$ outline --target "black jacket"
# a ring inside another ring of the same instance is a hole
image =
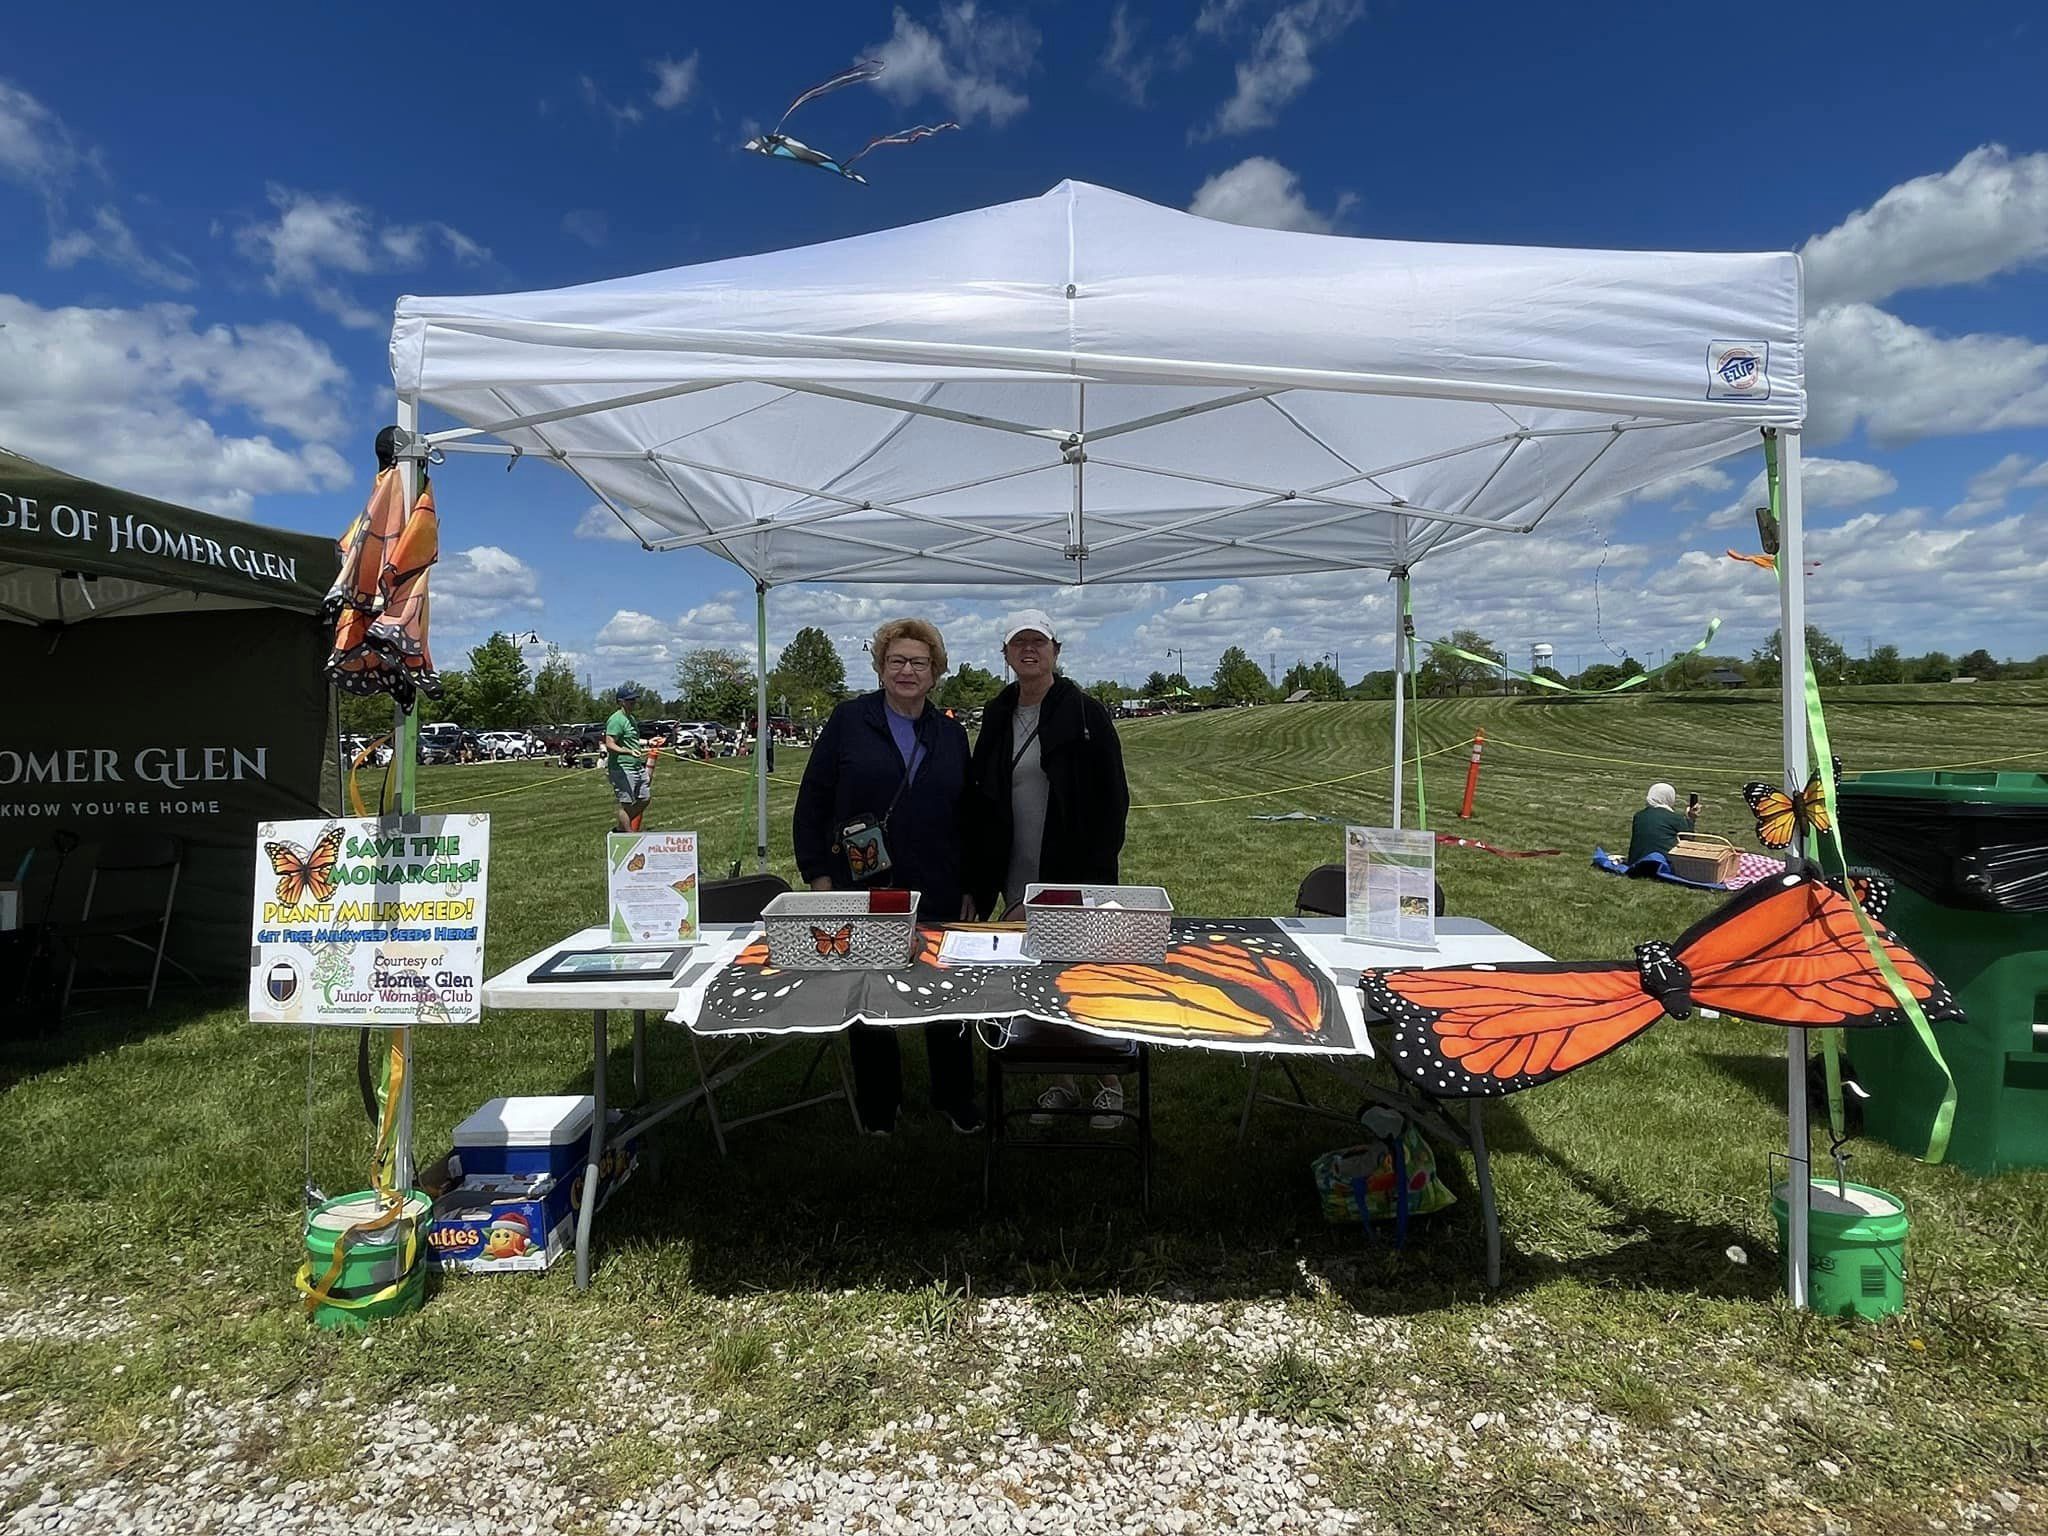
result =
[[[793,817],[793,841],[798,870],[806,882],[828,875],[840,889],[853,888],[843,854],[836,850],[839,827],[855,816],[881,817],[897,801],[884,833],[893,869],[878,885],[921,891],[920,920],[938,922],[957,920],[963,887],[961,814],[969,762],[968,738],[960,724],[929,704],[915,725],[920,746],[917,776],[902,790],[905,766],[891,733],[880,690],[844,702],[833,711],[813,748],[801,782]]]
[[[1058,676],[1041,704],[1038,747],[1048,782],[1048,803],[1039,863],[1040,882],[1116,884],[1130,801],[1120,745],[1108,710],[1069,679]],[[968,890],[983,913],[995,913],[1002,898],[1013,837],[1011,798],[1014,719],[1020,693],[1013,682],[986,707],[973,755],[970,786],[971,848]]]

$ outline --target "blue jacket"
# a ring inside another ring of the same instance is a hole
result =
[[[963,890],[962,821],[970,753],[965,729],[929,703],[917,723],[918,765],[915,778],[904,786],[904,762],[892,736],[880,690],[844,702],[835,709],[815,743],[803,775],[793,817],[793,841],[798,870],[806,882],[828,875],[840,889],[852,887],[844,857],[835,846],[839,827],[856,816],[882,817],[896,800],[884,832],[893,870],[878,884],[921,892],[920,921],[941,922],[957,919]]]

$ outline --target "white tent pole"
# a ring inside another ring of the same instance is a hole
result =
[[[414,1080],[413,1030],[409,1027],[397,1031],[397,1045],[403,1068],[395,1117],[393,1178],[402,1199],[415,1183],[413,1150]],[[417,796],[416,782],[418,714],[421,702],[416,699],[414,709],[402,713],[393,736],[393,748],[399,767],[399,814],[409,819],[416,814]],[[417,499],[424,466],[421,460],[401,456],[397,461],[403,492],[403,503],[409,514]],[[396,424],[407,437],[418,430],[419,409],[417,396],[399,393],[396,410]]]
[[[1395,572],[1396,598],[1394,606],[1394,690],[1392,796],[1392,826],[1398,831],[1403,825],[1403,763],[1405,747],[1405,719],[1404,676],[1406,668],[1405,617],[1407,603],[1409,578],[1404,567]]]
[[[768,777],[767,760],[770,738],[768,707],[768,650],[766,604],[767,584],[757,582],[757,729],[755,745],[755,773],[757,792],[757,872],[766,873],[768,868]]]
[[[1774,507],[1779,524],[1781,706],[1784,780],[1792,793],[1799,793],[1807,781],[1809,760],[1804,691],[1806,653],[1802,557],[1803,549],[1800,434],[1787,429],[1777,442]],[[1786,1089],[1787,1093],[1789,1174],[1786,1273],[1787,1296],[1794,1308],[1804,1310],[1809,1304],[1809,1203],[1811,1179],[1807,1083],[1807,1042],[1805,1030],[1788,1031]],[[1796,842],[1791,862],[1796,866],[1801,850]]]

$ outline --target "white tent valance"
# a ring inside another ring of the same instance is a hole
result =
[[[1698,255],[1435,245],[1313,235],[1227,225],[1069,181],[1041,197],[804,248],[546,292],[400,301],[390,352],[398,394],[468,425],[433,435],[446,448],[516,449],[563,463],[659,548],[702,546],[740,565],[757,581],[1051,583],[1218,578],[1405,565],[1481,536],[1533,530],[1549,513],[1588,507],[1749,447],[1764,427],[1797,428],[1804,410],[1799,263],[1792,254]]]

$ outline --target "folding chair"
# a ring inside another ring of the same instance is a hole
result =
[[[153,1006],[162,968],[166,963],[196,983],[197,974],[164,952],[183,863],[183,846],[176,837],[161,833],[138,833],[100,849],[92,865],[80,917],[76,922],[58,924],[56,931],[69,945],[70,957],[60,1008],[62,1015],[75,992],[145,990],[147,1010]],[[150,965],[147,982],[106,983],[83,989],[76,986],[81,946],[100,939],[119,941],[149,956]],[[161,885],[160,906],[150,892]]]
[[[720,1114],[715,1091],[707,1090],[702,1101],[721,1156],[727,1153],[725,1133],[742,1125],[786,1114],[844,1097],[857,1127],[860,1121],[844,1056],[834,1048],[842,1037],[835,1032],[817,1042],[793,1102],[732,1119]],[[758,921],[767,903],[792,889],[784,879],[770,874],[752,874],[700,883],[698,894],[698,917],[703,924],[738,924]],[[727,1062],[748,1042],[737,1040],[716,1054],[707,1067],[696,1032],[686,1030],[700,1080],[708,1085]],[[806,1096],[818,1069],[828,1053],[832,1053],[839,1080],[838,1091]],[[785,1039],[759,1050],[749,1066],[796,1042]]]
[[[1001,1149],[1107,1151],[1133,1154],[1139,1163],[1141,1210],[1149,1212],[1152,1136],[1149,1047],[1143,1043],[1113,1040],[1054,1025],[1027,1022],[998,1048],[988,1049],[987,1112],[983,1196],[985,1206],[993,1199]],[[1004,1103],[1004,1083],[1010,1074],[1094,1076],[1136,1074],[1138,1105],[1115,1112],[1135,1130],[1135,1139],[1105,1133],[1089,1137],[1033,1137],[1011,1141],[1008,1122],[1020,1115],[1047,1114],[1058,1120],[1074,1120],[1100,1113],[1085,1101],[1067,1108],[1045,1109],[1034,1104],[1009,1110]]]

